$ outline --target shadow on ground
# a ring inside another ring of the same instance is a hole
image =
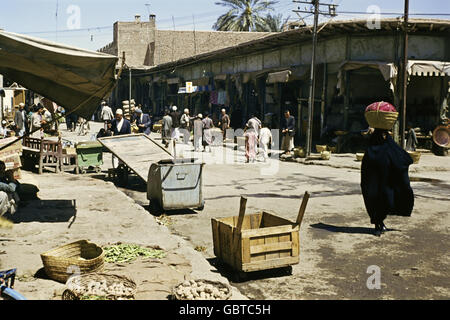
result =
[[[274,269],[249,272],[246,273],[235,270],[217,258],[210,258],[206,260],[217,270],[217,272],[222,276],[226,278],[233,283],[241,283],[258,280],[273,278],[277,278],[284,277],[292,275],[292,267],[287,267]]]
[[[22,201],[19,210],[13,215],[8,218],[16,224],[23,223],[37,222],[44,223],[56,223],[69,222],[72,218],[69,229],[75,220],[77,211],[76,204],[76,200],[34,200],[30,201]]]
[[[312,228],[324,230],[331,232],[338,233],[355,234],[359,234],[374,235],[374,228],[360,227],[353,227],[337,226],[321,223],[316,223],[318,224],[314,224],[310,225]],[[400,231],[402,230],[393,229],[389,229],[386,231]]]

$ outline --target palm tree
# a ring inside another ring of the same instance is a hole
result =
[[[257,31],[259,25],[260,26],[265,25],[265,19],[262,15],[267,12],[273,10],[273,5],[277,4],[278,0],[221,0],[215,4],[230,8],[227,12],[220,16],[212,28],[218,31]]]
[[[261,32],[282,32],[284,31],[284,27],[288,24],[290,17],[283,19],[283,14],[273,15],[269,13],[264,19],[263,17],[263,24],[257,24],[256,27],[256,31]]]

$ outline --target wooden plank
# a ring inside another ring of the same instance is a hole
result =
[[[284,250],[280,251],[280,258],[288,257],[292,255],[292,243],[291,234],[286,234],[284,235],[280,235],[279,238],[280,243],[290,242],[291,243],[291,247],[288,248],[288,250]]]
[[[245,264],[243,264],[242,269],[242,271],[247,272],[257,271],[262,270],[267,270],[277,268],[285,267],[297,264],[299,263],[299,258],[297,257],[286,257],[288,258],[283,258],[268,260],[253,262]]]
[[[262,245],[264,245],[265,241],[264,237],[253,237],[255,238],[250,238],[250,247]],[[251,262],[264,261],[266,257],[265,253],[261,253],[263,254],[259,254],[251,255]]]
[[[294,257],[298,257],[299,255],[300,246],[299,245],[299,232],[297,231],[291,233],[292,241],[292,256]]]
[[[241,241],[242,246],[241,247],[241,254],[242,258],[241,262],[242,264],[251,262],[251,253],[250,238],[245,238],[241,239]]]
[[[262,245],[259,245],[250,247],[250,252],[251,254],[255,254],[267,252],[272,252],[276,251],[289,250],[292,248],[292,243],[293,242],[290,241],[286,242],[280,242],[270,243]]]
[[[252,230],[242,230],[242,236],[245,237],[249,237],[251,238],[256,237],[260,237],[270,235],[277,235],[289,233],[299,230],[298,226],[287,225],[285,226],[281,226],[265,228],[258,229]]]
[[[279,241],[279,236],[277,235],[266,235],[265,238],[265,245],[263,246],[272,247],[278,245]],[[266,253],[266,260],[270,260],[280,258],[280,256],[279,252],[275,252],[277,251],[273,252]]]
[[[211,219],[212,229],[213,239],[214,253],[217,258],[221,258],[221,252],[220,248],[221,246],[219,232],[219,222],[215,219]]]
[[[299,226],[301,225],[304,215],[310,196],[309,192],[305,192],[305,194],[303,198],[302,203],[300,207],[298,216],[296,222]]]

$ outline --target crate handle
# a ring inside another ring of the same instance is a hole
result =
[[[307,191],[306,191],[302,201],[302,203],[300,207],[299,212],[296,223],[297,224],[300,226],[302,222],[306,208],[308,201],[310,197],[310,193]]]
[[[241,231],[245,215],[247,200],[247,198],[242,196],[241,197],[240,204],[240,208],[238,220],[236,228],[236,232],[239,234]]]

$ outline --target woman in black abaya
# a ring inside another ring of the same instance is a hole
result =
[[[361,186],[366,208],[371,220],[371,223],[375,225],[375,233],[378,237],[385,231],[387,231],[384,221],[388,215],[393,215],[410,217],[414,206],[414,195],[411,187],[408,173],[409,167],[413,162],[412,158],[408,153],[395,143],[387,130],[375,129],[369,140],[369,146],[362,161],[361,176]]]

